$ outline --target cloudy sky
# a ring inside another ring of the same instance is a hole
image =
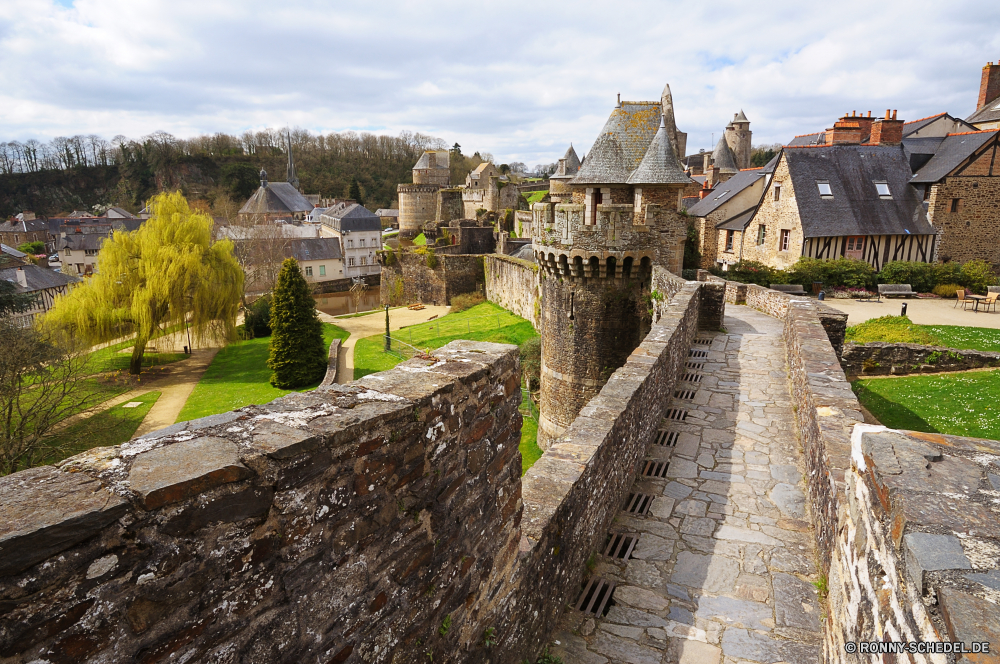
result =
[[[672,86],[679,129],[689,132],[688,152],[707,147],[741,107],[750,118],[755,144],[786,141],[794,135],[825,128],[846,111],[897,109],[906,121],[946,111],[963,118],[974,110],[982,65],[1000,60],[1000,3],[897,1],[836,4],[782,0],[766,2],[728,1],[503,2],[251,0],[1,0],[0,5],[0,141],[82,134],[142,136],[160,129],[181,136],[287,126],[319,131],[423,132],[462,144],[465,152],[489,151],[500,161],[552,162],[572,143],[587,151],[620,93],[627,100],[657,100],[665,82]]]

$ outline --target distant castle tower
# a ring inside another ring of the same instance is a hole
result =
[[[741,109],[740,113],[734,114],[734,120],[726,127],[724,136],[727,144],[734,154],[737,168],[742,170],[750,168],[751,158],[751,143],[752,133],[749,127],[750,123]]]
[[[450,169],[450,153],[446,150],[424,151],[412,170],[413,184],[399,184],[396,189],[399,202],[399,223],[401,239],[412,239],[422,233],[424,224],[435,221],[438,208],[438,190],[449,187],[451,174]]]
[[[294,162],[290,139],[290,133],[286,133],[286,141],[288,157],[288,160],[286,172],[286,182],[292,185],[295,189],[300,191],[300,184],[295,172]]]
[[[650,326],[642,293],[648,292],[654,263],[680,274],[687,223],[679,214],[681,190],[691,183],[679,163],[676,142],[686,143],[686,136],[674,126],[672,100],[667,86],[660,101],[618,102],[574,178],[568,176],[574,165],[575,150],[560,160],[559,176],[549,180],[553,203],[536,203],[533,207],[533,250],[540,269],[542,350],[541,397],[538,442],[544,450],[567,429],[586,403],[599,392],[614,370],[622,366]]]

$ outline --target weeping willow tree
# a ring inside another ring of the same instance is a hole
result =
[[[244,275],[232,252],[233,246],[229,240],[211,243],[211,218],[190,208],[180,192],[155,196],[150,205],[152,216],[137,231],[116,233],[104,242],[98,255],[97,274],[59,299],[45,318],[45,323],[68,331],[91,343],[99,343],[132,334],[135,338],[129,373],[139,374],[146,345],[156,332],[174,324],[189,323],[198,340],[232,340],[235,336],[235,321],[242,293]]]

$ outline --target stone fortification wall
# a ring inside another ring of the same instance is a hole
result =
[[[992,506],[1000,489],[1000,442],[911,432],[898,432],[861,424],[854,429],[851,444],[851,465],[845,477],[845,496],[829,577],[829,606],[833,627],[827,633],[827,662],[875,661],[882,655],[852,656],[845,652],[847,642],[960,642],[969,650],[974,642],[990,643],[990,653],[967,656],[959,661],[996,662],[1000,620],[996,602],[1000,597],[1000,517]],[[924,662],[955,661],[946,655],[917,653],[898,654],[896,661]]]
[[[439,224],[445,224],[451,221],[465,218],[462,200],[462,189],[458,188],[448,188],[439,190],[438,194],[436,212],[434,221]]]
[[[847,343],[844,349],[841,363],[847,375],[852,376],[891,375],[903,375],[911,373],[933,373],[959,371],[1000,365],[1000,353],[898,343],[871,342],[864,344]]]
[[[118,447],[92,450],[55,467],[41,467],[0,478],[0,659],[5,662],[163,661],[234,662],[423,662],[490,661],[481,639],[487,620],[511,598],[497,594],[517,559],[521,514],[519,376],[517,348],[489,343],[454,342],[436,352],[436,361],[413,360],[382,374],[171,427]]]
[[[460,247],[447,246],[434,250],[433,259],[437,263],[433,268],[428,265],[429,254],[421,254],[408,251],[394,252],[391,265],[386,265],[386,258],[382,257],[380,298],[382,305],[394,306],[419,302],[426,304],[449,305],[453,296],[477,291],[483,286],[485,279],[482,256],[459,254]]]
[[[517,236],[523,238],[528,238],[532,237],[532,222],[533,216],[531,211],[519,210],[515,212],[515,231]]]
[[[486,299],[533,323],[537,330],[540,324],[539,285],[539,270],[537,265],[528,261],[501,255],[489,255],[484,257],[486,278],[485,285]]]

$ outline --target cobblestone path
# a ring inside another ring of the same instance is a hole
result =
[[[814,537],[806,514],[802,460],[796,435],[785,360],[781,322],[747,307],[727,305],[726,334],[700,333],[691,350],[685,382],[680,383],[627,504],[612,524],[611,555],[597,555],[586,604],[601,605],[600,579],[616,584],[605,616],[567,608],[550,652],[569,664],[710,664],[819,662],[822,657],[821,610],[813,582],[817,579]],[[648,511],[644,514],[629,513],[628,506]]]

